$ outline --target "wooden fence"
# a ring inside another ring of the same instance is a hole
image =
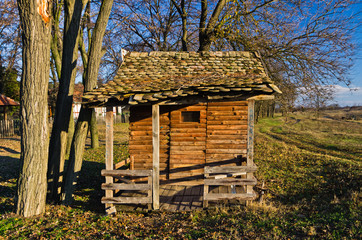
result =
[[[13,136],[17,134],[19,134],[19,120],[0,120],[0,138],[12,137]]]
[[[204,180],[204,188],[203,205],[205,209],[208,205],[208,201],[213,201],[229,199],[228,200],[234,199],[245,200],[253,200],[256,196],[254,192],[250,193],[247,192],[243,193],[238,193],[234,190],[236,186],[254,186],[257,182],[255,178],[250,174],[257,170],[257,166],[232,166],[216,167],[212,167],[206,166],[204,170],[205,179]],[[230,186],[233,193],[209,193],[209,186]]]
[[[103,197],[101,201],[104,204],[148,204],[151,209],[152,199],[152,170],[102,170],[101,175],[107,177],[111,177],[117,179],[123,180],[123,183],[118,183],[112,180],[111,183],[102,183],[102,189],[106,191],[106,197]],[[127,191],[147,191],[147,197],[141,196],[126,196],[114,197],[115,193],[120,190]],[[124,177],[148,177],[148,183],[138,183],[129,181]]]

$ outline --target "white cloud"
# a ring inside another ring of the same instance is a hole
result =
[[[352,106],[357,105],[362,106],[362,88],[357,86],[351,86],[350,88],[341,86],[339,85],[334,85],[335,97],[335,102],[342,106]]]

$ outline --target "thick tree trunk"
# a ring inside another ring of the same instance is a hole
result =
[[[66,152],[69,124],[70,119],[72,115],[72,109],[73,97],[74,83],[76,75],[76,64],[78,56],[78,43],[77,39],[78,35],[82,9],[83,9],[83,4],[82,0],[65,0],[65,13],[63,45],[61,76],[57,100],[55,118],[51,138],[49,150],[48,171],[49,193],[49,198],[57,203],[60,199],[59,180],[61,168],[64,164]]]
[[[74,134],[71,153],[69,159],[69,166],[67,169],[65,182],[62,197],[65,204],[70,204],[72,200],[72,196],[74,188],[74,184],[76,183],[82,164],[85,141],[91,119],[92,113],[92,109],[87,109],[82,106],[76,126],[75,134]],[[98,74],[102,55],[101,52],[103,39],[109,17],[113,4],[113,0],[103,0],[100,9],[92,35],[90,49],[84,82],[84,88],[85,92],[89,91],[96,87]]]
[[[18,179],[17,202],[17,213],[26,217],[43,213],[45,209],[46,198],[47,180],[48,139],[47,104],[48,85],[50,66],[50,42],[51,36],[49,18],[45,15],[41,16],[38,11],[37,0],[18,0],[18,5],[23,33],[23,60],[21,86],[21,152],[20,163],[21,161],[20,174]]]

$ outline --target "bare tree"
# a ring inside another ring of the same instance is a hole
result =
[[[92,117],[92,109],[86,108],[82,106],[80,112],[76,127],[69,159],[69,163],[67,168],[63,193],[63,199],[65,204],[70,204],[72,200],[72,194],[74,189],[74,185],[77,181],[82,164],[86,137]],[[96,87],[100,63],[102,56],[102,48],[103,38],[106,30],[107,24],[114,0],[103,0],[99,10],[96,23],[92,31],[89,52],[86,65],[84,82],[85,92],[90,91]]]
[[[20,160],[21,164],[20,173],[18,180],[17,203],[17,213],[26,217],[43,213],[45,209],[47,182],[46,174],[47,170],[48,146],[47,102],[47,89],[49,77],[50,51],[50,28],[49,1],[27,0],[18,0],[18,5],[21,23],[23,44],[23,51],[22,53],[23,65],[21,85],[21,155]]]

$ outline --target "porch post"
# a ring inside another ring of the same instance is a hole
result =
[[[254,150],[254,112],[255,100],[248,100],[248,125],[247,130],[248,128],[247,139],[247,166],[253,166],[254,164],[253,160]],[[249,186],[248,184],[247,188],[247,192],[248,194],[252,194],[253,192],[253,186]],[[253,177],[253,173],[247,173],[247,177],[248,179],[252,179]]]
[[[159,209],[159,162],[160,140],[160,136],[159,132],[160,128],[159,113],[159,105],[155,104],[157,105],[152,105],[152,129],[153,161],[152,192],[153,205],[153,209],[155,210]]]
[[[106,153],[105,160],[106,170],[113,170],[113,107],[106,107]],[[108,214],[112,214],[115,210],[113,204],[106,203],[105,205],[106,211]],[[113,196],[113,190],[105,190],[105,197],[108,198],[112,198]],[[113,177],[109,176],[105,176],[106,183],[111,184],[113,183]]]

